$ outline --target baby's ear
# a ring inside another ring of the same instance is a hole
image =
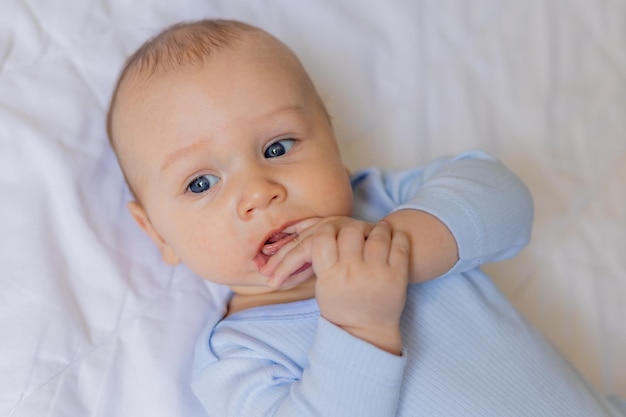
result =
[[[137,223],[144,231],[155,243],[159,249],[163,260],[170,265],[175,265],[181,262],[180,260],[174,251],[160,235],[156,230],[149,219],[145,210],[141,205],[141,204],[135,201],[130,201],[127,206],[130,213]]]

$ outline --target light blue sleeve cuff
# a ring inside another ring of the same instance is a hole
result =
[[[373,416],[394,415],[398,404],[404,370],[406,363],[406,355],[399,356],[391,354],[351,335],[339,327],[320,317],[318,321],[317,333],[309,356],[310,366],[303,372],[303,379],[323,390],[328,390],[328,395],[324,398],[341,398],[341,401],[329,405],[324,415],[343,416],[349,415],[360,416]]]

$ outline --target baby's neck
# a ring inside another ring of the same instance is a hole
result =
[[[226,317],[243,310],[256,307],[267,305],[288,303],[313,298],[315,297],[315,287],[316,279],[312,278],[295,287],[287,289],[255,294],[240,294],[235,292],[228,305],[228,309]]]

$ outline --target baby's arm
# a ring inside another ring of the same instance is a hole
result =
[[[373,223],[383,218],[396,230],[405,232],[409,238],[411,248],[409,270],[410,282],[423,282],[453,271],[460,272],[472,269],[485,263],[498,261],[515,255],[529,240],[533,214],[532,199],[526,187],[518,177],[502,164],[484,152],[472,151],[450,158],[441,158],[421,168],[398,172],[369,169],[354,175],[355,207],[354,217]],[[312,219],[293,226],[292,232],[301,234],[300,238],[292,241],[271,258],[263,270],[270,278],[272,285],[281,286],[292,272],[310,260],[310,238],[319,219]]]
[[[387,221],[373,224],[347,217],[336,216],[324,218],[310,218],[285,230],[298,234],[297,241],[292,240],[270,259],[262,270],[268,273],[273,272],[271,282],[279,288],[285,282],[292,286],[299,283],[288,275],[306,262],[310,262],[317,280],[316,287],[316,296],[321,314],[324,318],[355,336],[391,353],[399,355],[402,347],[399,327],[400,317],[404,306],[407,289],[410,247],[408,238],[403,231],[395,231]],[[274,264],[279,269],[273,270]],[[301,276],[297,280],[306,279]]]
[[[408,237],[410,250],[409,275],[409,282],[413,283],[427,281],[442,275],[451,269],[459,260],[456,240],[451,232],[443,222],[436,217],[422,210],[405,209],[396,211],[387,216],[383,219],[390,224],[394,231],[403,231]]]
[[[464,272],[484,264],[509,258],[518,253],[529,241],[533,215],[532,197],[524,184],[512,171],[489,155],[480,151],[470,151],[451,158],[437,159],[424,167],[405,171],[365,170],[355,174],[353,181],[355,204],[354,217],[370,221],[386,217],[395,229],[406,231],[411,242],[411,281],[423,282],[443,274]],[[456,247],[452,248],[450,234]]]
[[[295,319],[276,320],[276,316],[270,315],[270,320],[234,321],[220,328],[210,330],[211,342],[207,343],[208,336],[198,344],[192,387],[210,416],[226,417],[230,416],[341,417],[349,416],[370,417],[395,416],[398,404],[405,365],[408,358],[387,353],[357,338],[321,317],[316,320],[297,314]],[[287,331],[291,346],[285,353],[282,343],[274,344],[273,334]]]
[[[270,314],[271,319],[247,321],[225,320],[225,326],[211,329],[211,350],[204,341],[195,360],[201,364],[209,356],[208,366],[200,365],[194,376],[193,387],[206,409],[219,416],[241,415],[286,416],[347,416],[351,415],[379,417],[396,415],[406,357],[402,355],[400,320],[406,297],[408,278],[408,239],[403,232],[394,232],[387,223],[371,224],[349,218],[336,217],[317,220],[314,234],[308,236],[312,265],[317,278],[316,293],[321,318],[294,313],[295,318],[286,313],[280,321]],[[306,366],[299,375],[299,362],[289,355],[298,356],[299,348],[308,347],[307,341],[311,320],[317,320],[317,328],[307,355]],[[286,330],[294,340],[289,353],[273,344],[271,333]],[[299,331],[305,341],[301,344]]]

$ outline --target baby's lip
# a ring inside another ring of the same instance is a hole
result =
[[[279,231],[275,231],[269,234],[268,236],[261,245],[256,256],[255,255],[254,261],[258,269],[264,266],[268,262],[269,258],[281,249],[286,244],[295,238],[298,235],[294,233],[286,233],[282,231],[289,225],[287,225]]]
[[[272,234],[266,242],[261,248],[261,252],[267,256],[271,256],[275,254],[281,248],[287,243],[295,238],[297,234],[292,234],[281,232]]]

